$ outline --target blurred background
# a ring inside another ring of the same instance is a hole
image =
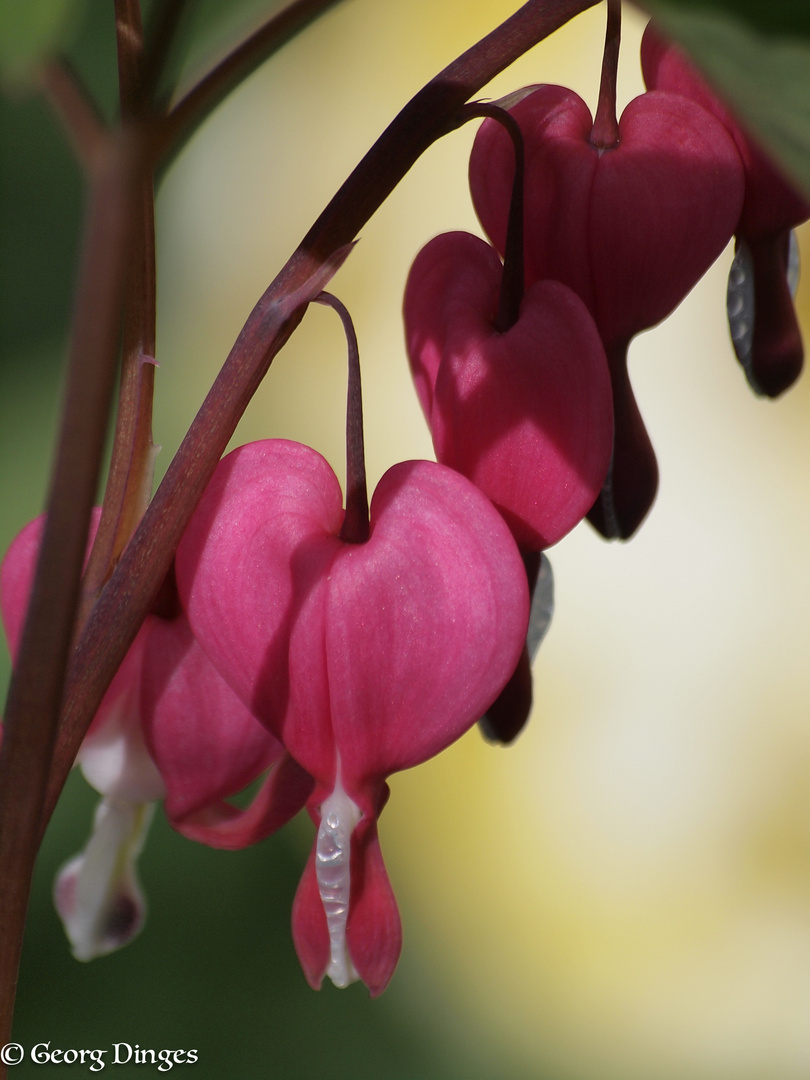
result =
[[[754,399],[732,354],[724,319],[729,251],[666,323],[634,341],[630,373],[659,458],[662,488],[652,514],[631,543],[607,545],[584,523],[552,551],[558,610],[535,666],[536,708],[526,732],[508,750],[487,746],[476,729],[428,765],[395,777],[379,833],[404,922],[404,956],[388,991],[373,1003],[362,986],[311,992],[299,970],[288,929],[291,902],[313,835],[303,818],[253,850],[223,854],[183,841],[157,816],[140,868],[151,911],[144,933],[121,953],[84,965],[72,960],[49,896],[55,871],[86,842],[95,796],[79,775],[72,777],[40,856],[21,976],[16,1037],[25,1046],[108,1047],[114,1042],[198,1050],[195,1077],[466,1080],[544,1078],[556,1080],[805,1080],[810,1072],[810,666],[810,503],[810,394],[806,378],[777,403]],[[208,121],[167,174],[158,200],[159,338],[155,434],[162,473],[254,303],[349,171],[398,109],[438,70],[515,9],[515,0],[345,0],[256,73]],[[53,120],[39,99],[0,101],[2,240],[0,272],[0,548],[43,506],[57,408],[82,199],[80,178]],[[473,124],[430,150],[363,231],[361,242],[331,286],[354,314],[362,354],[370,485],[396,460],[432,456],[430,440],[409,380],[399,313],[409,263],[431,235],[454,228],[478,231],[465,180]],[[273,365],[234,442],[282,435],[320,449],[343,476],[346,360],[342,332],[333,314],[315,307]],[[595,106],[605,17],[599,8],[579,17],[486,89],[491,98],[540,80],[568,84]],[[255,25],[269,5],[202,3],[188,71],[208,63]],[[74,58],[103,100],[111,100],[115,76],[112,11],[92,5],[71,46]],[[620,105],[642,90],[637,51],[643,20],[627,9],[619,90]],[[797,299],[810,341],[810,286],[803,282]],[[13,1075],[48,1075],[56,1067],[25,1064]],[[810,232],[800,237],[809,262]]]

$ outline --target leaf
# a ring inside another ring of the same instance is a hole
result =
[[[60,49],[77,23],[84,5],[84,0],[0,0],[0,73],[6,83],[17,84],[27,81],[33,68],[45,57]]]
[[[810,5],[777,0],[762,5],[761,0],[719,0],[701,5],[694,0],[644,0],[644,5],[667,35],[677,40],[749,130],[775,158],[800,189],[810,196]]]

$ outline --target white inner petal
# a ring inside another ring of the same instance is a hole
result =
[[[137,688],[127,688],[109,710],[105,721],[85,738],[77,758],[85,778],[100,794],[131,803],[153,802],[165,796],[165,787],[162,778],[145,745],[138,713],[139,705]]]
[[[133,938],[140,931],[145,915],[145,902],[137,879],[136,860],[142,848],[155,804],[134,804],[104,797],[97,806],[91,835],[83,851],[61,868],[54,885],[54,901],[76,959],[86,961],[116,950]]]
[[[316,842],[316,872],[321,898],[325,911],[330,941],[330,961],[325,974],[341,989],[360,979],[349,954],[346,938],[346,930],[349,911],[351,884],[350,874],[351,834],[362,816],[360,809],[346,793],[342,786],[339,767],[334,790],[321,806],[321,819]]]

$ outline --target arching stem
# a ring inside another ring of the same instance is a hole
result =
[[[324,291],[315,297],[315,302],[331,307],[341,318],[346,336],[348,351],[348,375],[346,433],[347,468],[346,473],[346,511],[340,534],[340,539],[350,543],[365,543],[369,537],[369,515],[364,447],[361,374],[357,339],[352,319],[344,304],[333,295]]]
[[[515,170],[509,211],[499,303],[494,325],[499,332],[505,333],[518,321],[524,290],[524,189],[525,157],[522,133],[516,120],[503,108],[497,104],[473,103],[466,110],[471,118],[482,116],[495,120],[503,126],[512,140],[515,158]]]

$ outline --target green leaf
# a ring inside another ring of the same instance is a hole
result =
[[[740,119],[802,190],[810,196],[810,5],[789,0],[755,0],[756,12],[752,15],[754,0],[715,0],[702,4],[695,0],[644,0],[644,5],[665,33],[677,40]]]
[[[14,83],[26,80],[32,70],[44,58],[62,47],[74,26],[84,4],[84,0],[0,0],[0,71],[5,81]]]

